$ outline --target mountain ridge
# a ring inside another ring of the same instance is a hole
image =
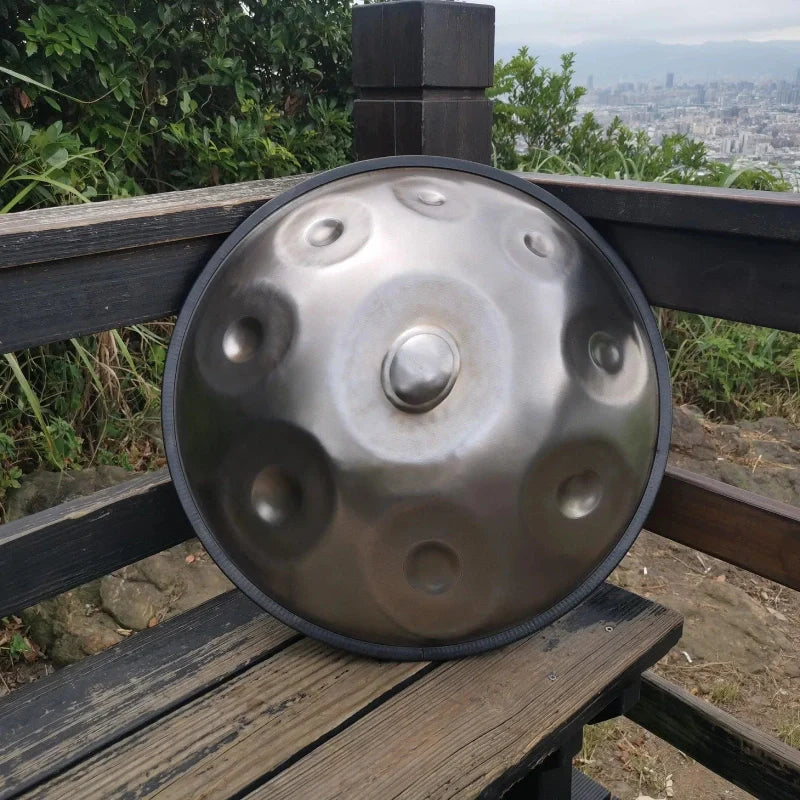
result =
[[[780,80],[795,81],[800,69],[800,40],[710,42],[699,44],[667,44],[641,39],[593,40],[569,47],[540,42],[528,43],[530,53],[539,57],[542,65],[552,69],[558,66],[561,53],[571,51],[576,53],[575,69],[576,81],[584,85],[589,75],[593,75],[595,87],[612,86],[620,82],[656,81],[663,83],[668,72],[673,72],[676,86],[685,83],[704,83],[716,80],[742,81]],[[517,52],[524,42],[497,42],[495,57],[507,60]]]

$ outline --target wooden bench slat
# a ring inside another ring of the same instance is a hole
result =
[[[0,526],[0,575],[13,575],[14,579],[0,582],[0,616],[18,611],[25,607],[191,538],[194,534],[180,505],[166,469],[136,477],[119,485]]]
[[[100,753],[36,790],[36,798],[60,800],[79,791],[82,798],[89,800],[123,796],[193,798],[201,796],[219,798],[236,796],[264,775],[279,769],[282,765],[376,703],[430,669],[426,663],[388,663],[356,657],[306,638],[223,685],[217,692],[202,697],[163,719]]]
[[[0,615],[16,612],[24,607],[190,538],[194,534],[183,512],[165,468],[117,486],[0,527],[0,574],[15,574],[20,578],[0,583]],[[796,589],[800,589],[800,509],[670,466],[645,527],[656,533],[725,560]]]
[[[77,335],[162,317],[178,311],[195,277],[225,236],[262,203],[308,176],[295,177],[71,207],[22,212],[0,216],[0,352],[12,351]],[[615,246],[641,283],[650,303],[796,331],[800,329],[794,298],[800,295],[800,271],[796,270],[800,225],[800,196],[793,194],[676,186],[547,175],[529,174],[524,177],[554,193],[583,215]]]
[[[608,584],[577,609],[541,633],[495,653],[440,665],[379,662],[335,651],[304,639],[64,772],[34,791],[37,798],[136,796],[141,797],[236,797],[257,786],[256,796],[280,796],[281,776],[306,775],[309,761],[345,749],[325,778],[325,793],[312,784],[291,796],[384,797],[397,780],[407,780],[413,797],[423,796],[441,777],[432,765],[444,766],[467,789],[480,789],[517,767],[517,778],[553,745],[553,736],[582,709],[590,717],[609,700],[610,693],[664,654],[680,635],[681,616]],[[357,786],[351,795],[349,780]]]
[[[800,509],[679,468],[670,467],[661,486],[652,510],[645,524],[646,529],[800,591]]]
[[[607,584],[587,601],[541,633],[501,650],[463,661],[444,664],[248,795],[249,800],[307,797],[321,798],[444,798],[498,796],[553,749],[556,736],[580,717],[585,723],[607,703],[613,685],[614,691],[668,651],[681,635],[681,616]]]
[[[655,673],[647,672],[643,677],[640,701],[627,713],[628,717],[727,780],[757,797],[766,800],[796,800],[800,791],[800,751],[698,698]]]
[[[137,634],[114,647],[23,688],[0,700],[0,728],[3,746],[0,750],[0,798],[8,798],[47,779],[200,694],[301,638],[297,634],[264,613],[237,590],[210,601],[159,626]]]

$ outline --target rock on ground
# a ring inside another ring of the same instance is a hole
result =
[[[10,522],[24,516],[42,511],[62,503],[120,483],[133,476],[130,472],[118,466],[100,466],[96,467],[64,472],[52,472],[40,469],[23,477],[20,488],[8,490],[5,502],[6,510],[6,520]]]

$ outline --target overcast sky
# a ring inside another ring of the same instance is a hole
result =
[[[592,39],[615,39],[624,38],[649,39],[664,42],[698,43],[706,41],[800,39],[800,0],[488,0],[496,9],[496,38],[498,43],[549,42],[556,44],[573,45]]]

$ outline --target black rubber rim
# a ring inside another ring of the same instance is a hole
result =
[[[311,177],[266,203],[236,228],[211,258],[188,294],[177,320],[168,351],[163,382],[162,407],[163,435],[170,473],[180,501],[194,530],[215,561],[231,581],[256,603],[278,619],[298,631],[333,646],[371,657],[395,660],[443,660],[469,656],[508,644],[541,629],[565,614],[589,596],[610,574],[630,548],[641,530],[654,501],[666,468],[671,427],[671,391],[667,359],[660,333],[648,302],[634,276],[616,253],[588,223],[569,207],[545,190],[514,175],[484,165],[457,159],[429,156],[395,156],[352,163]],[[523,622],[493,634],[455,644],[417,647],[390,645],[356,639],[322,627],[292,612],[269,597],[244,575],[221,547],[203,518],[186,478],[175,432],[175,388],[178,367],[187,330],[195,310],[212,278],[234,248],[262,221],[290,202],[319,187],[353,175],[392,168],[435,168],[468,173],[488,178],[528,194],[555,211],[585,235],[603,254],[627,291],[645,329],[655,365],[659,400],[657,439],[648,480],[636,511],[612,550],[573,591],[547,610]]]

